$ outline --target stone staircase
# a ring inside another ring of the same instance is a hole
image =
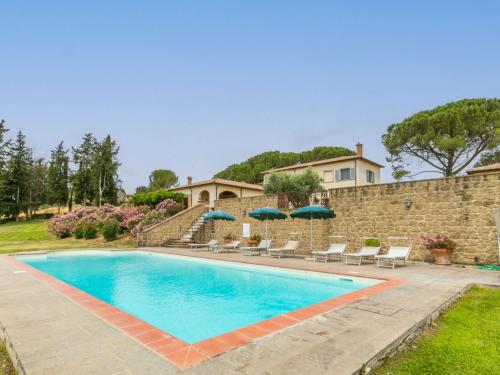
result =
[[[187,248],[191,242],[193,243],[196,235],[203,227],[205,223],[204,218],[207,214],[205,213],[199,217],[187,231],[182,235],[180,239],[171,239],[164,241],[160,246],[165,247]]]

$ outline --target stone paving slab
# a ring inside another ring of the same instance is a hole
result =
[[[28,273],[13,273],[20,270],[0,259],[0,337],[8,336],[8,342],[14,347],[9,350],[17,356],[23,372],[30,374],[209,374],[353,374],[365,363],[374,361],[379,353],[412,331],[412,329],[455,298],[471,283],[500,285],[500,277],[498,273],[467,268],[445,267],[416,263],[394,270],[377,268],[372,265],[350,266],[338,263],[315,263],[301,259],[272,259],[265,257],[244,257],[238,254],[213,254],[206,252],[193,253],[184,249],[170,249],[161,251],[174,254],[320,271],[360,274],[404,279],[408,282],[324,315],[313,318],[211,359],[183,372],[126,334],[97,317]]]

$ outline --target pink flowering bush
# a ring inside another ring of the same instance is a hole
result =
[[[140,206],[136,207],[122,207],[122,218],[120,222],[120,227],[124,230],[128,230],[130,231],[143,220],[146,215],[150,210],[147,206]]]
[[[72,212],[56,216],[49,222],[49,229],[50,233],[59,238],[65,238],[73,235],[77,238],[94,238],[100,232],[106,235],[106,240],[112,240],[116,238],[118,234],[124,231],[128,231],[135,236],[136,234],[149,227],[156,224],[177,213],[183,209],[183,205],[171,199],[165,199],[156,205],[153,211],[146,206],[125,207],[117,207],[110,204],[105,204],[100,208],[88,206],[79,208]]]
[[[183,210],[183,205],[171,199],[165,199],[156,205],[154,210],[151,211],[145,215],[142,221],[135,225],[131,232],[131,234],[135,236],[144,230],[156,224],[161,222],[167,218],[174,215],[179,212]]]
[[[55,236],[62,239],[63,238],[70,237],[73,233],[75,226],[73,215],[66,217],[68,214],[64,215],[59,215],[53,218],[49,223],[49,232]]]

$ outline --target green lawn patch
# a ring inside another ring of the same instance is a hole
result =
[[[500,374],[500,289],[473,286],[469,292],[454,306],[447,311],[437,322],[437,327],[430,327],[409,348],[389,359],[381,366],[375,369],[371,374],[380,375],[439,375],[487,375]]]
[[[74,249],[83,248],[131,248],[135,246],[135,242],[128,235],[122,235],[117,241],[107,242],[100,238],[90,240],[70,238],[60,239],[50,235],[47,228],[48,220],[34,220],[28,221],[11,222],[0,224],[0,253],[11,253],[40,250]]]

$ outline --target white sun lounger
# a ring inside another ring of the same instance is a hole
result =
[[[271,244],[272,240],[261,240],[257,246],[255,247],[242,247],[240,248],[240,252],[241,254],[246,256],[259,255],[262,253],[260,252],[266,252],[269,248]]]
[[[234,241],[229,242],[231,243],[226,244],[221,247],[219,246],[217,246],[212,250],[217,253],[228,252],[234,252],[239,246],[241,242],[242,241],[236,240]]]
[[[268,254],[272,257],[276,257],[276,255],[279,259],[283,256],[291,255],[295,257],[295,251],[299,246],[300,242],[298,241],[288,241],[282,248],[278,248],[270,249],[267,250]]]
[[[312,254],[315,262],[318,260],[322,260],[326,263],[331,257],[338,257],[338,260],[341,260],[341,258],[348,244],[344,243],[335,243],[330,245],[328,249],[325,251],[313,251]]]
[[[374,261],[376,256],[379,252],[381,248],[380,246],[376,247],[372,246],[364,246],[356,253],[350,253],[344,254],[346,264],[352,264],[361,265],[363,260],[369,260]]]
[[[411,240],[406,237],[389,237],[389,248],[386,254],[374,256],[377,261],[377,267],[385,267],[394,269],[397,261],[402,261],[405,266],[411,251]],[[391,242],[398,241],[403,241],[409,241],[409,246],[396,246],[391,244]]]
[[[218,244],[218,240],[211,240],[207,243],[203,244],[195,243],[189,244],[191,250],[202,250],[206,249],[210,250],[217,246]]]

